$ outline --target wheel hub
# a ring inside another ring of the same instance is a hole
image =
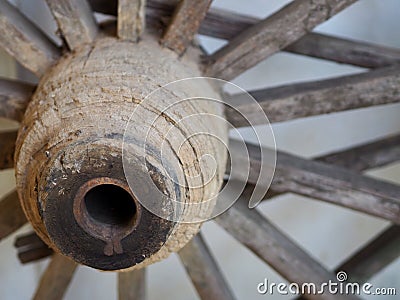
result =
[[[198,164],[201,156],[207,153],[224,163],[226,157],[225,148],[211,142],[205,144],[195,138],[191,149],[182,147],[182,143],[167,138],[163,133],[169,131],[167,125],[178,127],[186,138],[194,135],[196,126],[189,128],[179,124],[179,120],[186,116],[202,112],[221,114],[222,109],[215,103],[206,103],[194,106],[183,105],[166,114],[156,108],[162,103],[169,103],[176,95],[167,93],[164,99],[144,101],[148,94],[171,81],[200,75],[194,58],[198,57],[197,49],[192,49],[191,59],[182,60],[174,52],[161,48],[153,37],[146,35],[139,44],[121,41],[114,38],[103,38],[66,56],[43,77],[27,110],[18,137],[16,152],[16,166],[17,186],[25,213],[40,237],[56,251],[60,252],[85,265],[104,270],[118,270],[134,267],[138,268],[159,260],[184,246],[199,229],[200,223],[189,224],[171,221],[154,214],[142,206],[136,194],[146,195],[146,184],[142,184],[142,178],[150,172],[155,185],[173,200],[183,204],[204,200],[208,195],[217,193],[222,181],[223,167],[206,186],[197,187],[194,164]],[[138,140],[143,138],[142,128],[147,120],[157,113],[162,120],[152,125],[159,137],[145,143],[150,152],[145,166],[139,164]],[[133,162],[128,168],[137,177],[139,193],[129,187],[125,176],[122,155],[123,146],[131,152]],[[138,105],[148,105],[144,114],[133,121],[135,125],[133,132],[124,132],[133,111]],[[226,128],[212,128],[206,117],[197,127],[205,128],[226,141]],[[172,172],[178,173],[177,168],[182,167],[184,176],[178,176],[176,181],[170,180],[165,169],[165,163]],[[201,207],[202,214],[211,214],[215,201],[210,201]],[[167,151],[161,155],[158,150],[166,139],[168,143]],[[210,92],[215,93],[209,85]]]

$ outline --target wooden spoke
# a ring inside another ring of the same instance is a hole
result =
[[[361,175],[355,172],[321,162],[304,159],[287,153],[278,152],[277,161],[274,177],[270,189],[275,193],[280,193],[291,192],[349,208],[389,220],[400,225],[400,186]],[[258,146],[247,144],[250,160],[250,172],[248,182],[256,185],[261,164],[260,151]],[[230,151],[232,155],[235,150],[235,141],[230,141]],[[273,150],[264,149],[267,152]],[[272,166],[264,166],[267,168]]]
[[[284,49],[286,51],[337,62],[368,68],[378,68],[392,65],[400,63],[400,50],[381,46],[369,43],[334,37],[332,36],[315,33],[309,33],[293,44]]]
[[[358,282],[363,283],[383,269],[400,256],[400,225],[391,225],[391,226],[348,259],[335,270],[340,271],[345,271],[348,275],[348,280],[352,282]]]
[[[201,299],[234,299],[233,295],[228,286],[203,238],[199,232],[184,248],[182,248],[178,253],[181,260],[197,291],[197,292]]]
[[[146,299],[146,294],[145,273],[145,269],[144,268],[132,271],[124,272],[118,272],[118,296],[120,300],[142,300]]]
[[[231,80],[269,56],[291,44],[296,41],[310,31],[319,24],[325,21],[348,6],[355,2],[355,0],[346,0],[342,1],[328,0],[323,3],[306,0],[298,0],[290,3],[276,13],[246,30],[233,39],[225,46],[209,57],[208,69],[207,71],[208,75],[220,78],[227,80]]]
[[[396,225],[392,225],[375,239],[374,239],[348,259],[341,265],[336,268],[336,272],[345,271],[347,275],[347,282],[353,282],[364,283],[373,276],[397,259],[400,255],[400,226]],[[297,299],[304,299],[304,297],[300,297]]]
[[[162,44],[180,54],[183,53],[193,38],[199,27],[211,3],[211,0],[182,0],[177,7],[175,11],[172,19],[161,40]]]
[[[25,67],[37,75],[40,76],[56,61],[60,53],[56,47],[38,28],[14,7],[6,1],[2,0],[0,3],[0,47],[4,48],[10,55],[14,57]]]
[[[400,160],[400,134],[395,136],[392,136],[366,144],[335,153],[326,155],[316,158],[316,160],[332,164],[356,171],[360,171],[383,166],[396,161]]]
[[[255,209],[249,209],[243,199],[239,199],[230,209],[221,215],[214,219],[219,225],[273,268],[286,279],[290,282],[296,283],[300,285],[304,283],[314,283],[318,286],[330,280],[336,282],[335,276],[328,271],[301,248],[272,224]],[[326,294],[319,295],[320,299],[336,299],[333,295]],[[318,295],[310,295],[309,298],[318,299]]]
[[[77,264],[68,258],[59,254],[55,254],[52,259],[49,265],[42,276],[40,282],[33,299],[37,300],[44,299],[54,300],[62,298],[66,291],[72,278],[77,266]]]
[[[396,49],[365,42],[346,39],[318,33],[311,32],[305,35],[297,41],[282,50],[285,51],[332,61],[342,63],[368,68],[378,68],[392,65],[400,63],[400,49]],[[198,33],[222,39],[231,40],[239,34],[253,25],[258,23],[260,19],[218,9],[210,9],[203,22]]]
[[[97,26],[91,8],[86,0],[46,0],[47,3],[70,49],[74,49],[85,43],[91,43],[97,35]]]
[[[145,25],[145,6],[146,0],[118,0],[118,37],[122,39],[133,41],[137,42],[139,38],[144,29]]]
[[[400,93],[398,93],[398,87],[400,84],[400,67],[389,67],[359,74],[318,81],[295,84],[272,88],[254,91],[249,93],[257,100],[258,103],[245,103],[237,108],[256,124],[262,124],[266,119],[258,120],[256,115],[260,115],[259,110],[260,105],[268,117],[270,122],[279,122],[316,115],[331,113],[377,105],[393,103],[400,101]],[[227,118],[235,127],[249,126],[248,121],[231,108],[226,109]],[[233,101],[239,101],[244,95],[236,95],[232,97]]]
[[[17,136],[17,132],[13,131],[11,132],[0,132],[0,170],[4,169],[13,168],[14,166],[14,161],[15,143]]]
[[[19,261],[24,264],[42,259],[51,255],[54,253],[52,249],[47,246],[38,236],[35,232],[27,234],[17,237],[14,245],[17,249]]]
[[[358,146],[322,156],[314,158],[315,160],[346,168],[350,170],[359,172],[365,170],[383,166],[396,161],[400,160],[400,134]],[[246,197],[250,197],[254,189],[254,184],[248,183],[245,188],[244,192],[241,194]],[[264,199],[268,199],[281,194],[281,193],[269,189]]]
[[[20,205],[18,195],[16,191],[14,191],[4,196],[0,201],[0,241],[24,225],[27,221],[24,213]]]
[[[350,40],[317,33],[308,33],[297,41],[282,50],[285,51],[314,57],[357,66],[369,68],[376,68],[383,67],[400,63],[400,49],[394,49],[360,41]],[[199,33],[204,35],[227,40],[231,40],[252,26],[262,21],[257,18],[215,8],[210,8],[199,28]],[[154,0],[147,0],[147,17],[151,26],[159,26],[161,20],[169,20],[175,7],[173,3],[165,2],[161,2]],[[93,0],[89,0],[94,10],[103,13],[113,15],[117,14],[116,1]]]
[[[17,121],[21,121],[28,103],[30,99],[35,88],[33,85],[26,83],[0,78],[0,117],[9,119]]]

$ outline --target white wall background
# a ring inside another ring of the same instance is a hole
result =
[[[387,222],[331,205],[293,195],[285,195],[263,204],[259,207],[264,214],[328,268],[332,268],[387,226]],[[278,149],[309,157],[341,149],[386,135],[400,132],[400,105],[396,104],[298,120],[273,125]],[[316,31],[373,42],[400,48],[400,0],[361,0],[350,8],[318,27]],[[203,233],[229,283],[238,299],[261,299],[266,296],[257,295],[256,286],[266,277],[273,281],[282,282],[282,278],[211,221],[203,226]],[[362,69],[284,53],[278,53],[233,81],[244,89],[252,89],[360,72]],[[0,243],[0,299],[29,299],[48,261],[22,266],[18,262],[13,245],[15,234]],[[169,259],[149,267],[147,288],[150,299],[197,299],[196,294],[176,255],[172,255]],[[99,272],[86,267],[80,267],[77,272],[67,293],[66,299],[116,299],[116,274]],[[214,6],[264,18],[290,1],[286,0],[252,0],[248,1],[232,0],[214,0]],[[41,0],[15,0],[16,4],[43,28],[55,28],[46,8]],[[375,286],[394,287],[400,292],[400,259],[370,280]],[[380,169],[369,171],[367,174],[400,183],[400,164],[393,164]],[[0,76],[16,77],[15,67],[5,53],[0,53]],[[14,182],[12,169],[0,172],[0,195],[12,189]],[[213,51],[224,43],[214,39],[203,37],[202,41],[207,51]],[[1,130],[12,128],[16,124],[0,121]],[[26,226],[16,234],[28,231],[30,226]],[[274,296],[269,299],[281,299],[283,296]],[[376,297],[376,299],[391,299],[387,297]]]

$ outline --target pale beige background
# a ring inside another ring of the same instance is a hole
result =
[[[327,267],[332,268],[387,225],[384,221],[320,202],[292,195],[286,195],[261,205],[262,212],[323,264]],[[309,157],[361,143],[381,136],[400,132],[400,105],[395,104],[372,109],[366,109],[281,123],[273,126],[278,148],[290,152]],[[400,47],[400,0],[360,0],[357,4],[318,28],[317,31]],[[203,228],[204,235],[238,299],[261,299],[267,297],[257,295],[256,286],[266,277],[272,281],[281,282],[282,278],[213,223],[209,222]],[[251,89],[288,83],[360,72],[361,69],[288,54],[277,54],[244,74],[234,82],[246,89]],[[12,246],[15,236],[11,236],[0,244],[0,299],[29,299],[48,261],[22,266],[17,261],[15,251]],[[196,294],[177,257],[173,255],[168,259],[149,268],[148,281],[149,299],[196,299]],[[67,293],[66,299],[116,299],[115,274],[99,272],[80,266]],[[252,0],[248,1],[232,0],[215,0],[213,5],[261,17],[265,17],[289,1],[279,0]],[[16,0],[18,5],[44,28],[56,28],[41,0]],[[396,287],[400,293],[400,260],[398,260],[370,281],[378,287]],[[394,164],[368,173],[372,176],[380,177],[400,183],[400,164]],[[3,52],[0,56],[0,75],[14,77],[17,69]],[[0,194],[9,191],[14,183],[12,170],[0,172]],[[201,38],[209,52],[220,46],[222,42],[209,38]],[[274,295],[270,299],[285,298]],[[1,126],[14,126],[1,122]],[[30,229],[26,226],[19,233]],[[390,299],[382,296],[375,299]]]

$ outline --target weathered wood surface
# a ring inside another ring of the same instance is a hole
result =
[[[70,49],[75,49],[83,44],[92,42],[95,38],[97,34],[97,25],[92,11],[87,1],[88,0],[46,0],[47,3],[58,25],[58,26]]]
[[[118,0],[118,16],[117,20],[118,36],[121,39],[137,42],[145,28],[145,10],[146,0]]]
[[[357,0],[350,0],[338,1],[334,0],[320,1],[298,0],[290,3],[271,16],[244,31],[236,37],[231,40],[228,44],[213,54],[208,59],[208,65],[206,73],[211,76],[221,78],[227,80],[231,80],[269,56],[281,50],[306,34],[319,24],[325,21],[356,1]]]
[[[27,221],[24,213],[20,205],[18,195],[16,191],[13,191],[3,197],[0,201],[0,241],[5,238],[24,225]]]
[[[357,66],[369,68],[376,68],[383,67],[400,63],[400,49],[391,48],[361,41],[351,40],[318,33],[308,33],[297,41],[282,50],[285,51],[314,57]],[[231,40],[247,29],[261,21],[261,19],[216,8],[210,8],[199,28],[199,33],[204,35],[227,40]],[[146,16],[147,15],[149,26],[161,27],[164,23],[167,25],[175,8],[174,1],[169,2],[165,2],[154,0],[148,0]],[[113,15],[117,15],[117,9],[114,1],[96,0],[89,0],[94,10],[100,12]]]
[[[400,63],[400,49],[391,48],[361,41],[351,40],[313,32],[305,35],[297,41],[282,50],[285,51],[314,57],[357,66],[369,68],[378,68]],[[261,19],[245,15],[216,8],[210,8],[199,28],[199,33],[204,35],[227,40],[231,40],[247,29],[261,21]],[[163,24],[168,24],[175,7],[174,1],[168,2],[153,0],[148,0],[147,11],[148,25],[158,27]],[[117,14],[116,2],[103,0],[90,0],[91,5],[95,11],[113,15]]]
[[[395,260],[400,256],[400,225],[391,225],[391,226],[375,238],[336,268],[336,271],[345,271],[348,275],[348,281],[363,283],[379,272]]]
[[[33,298],[35,300],[40,300],[44,299],[53,300],[57,300],[62,299],[71,281],[75,271],[77,267],[77,264],[68,258],[59,254],[55,254],[47,268],[41,278],[39,285]]]
[[[40,77],[58,58],[61,51],[29,20],[23,15],[13,6],[6,1],[0,1],[0,47],[4,48],[7,52],[21,63],[25,67]]]
[[[142,300],[146,299],[146,279],[145,281],[146,273],[146,269],[145,268],[141,269],[127,272],[118,272],[118,300]]]
[[[9,119],[17,121],[21,121],[23,117],[24,113],[29,102],[35,87],[34,85],[26,83],[8,79],[0,78],[0,117]]]
[[[400,136],[396,135],[363,144],[314,158],[314,160],[323,162],[341,167],[358,172],[386,165],[400,160]],[[254,189],[254,185],[248,182],[242,195],[249,199]],[[281,193],[269,189],[263,199],[268,199],[281,194]]]
[[[212,178],[199,176],[199,170],[208,171],[207,165],[196,166],[200,156],[211,153],[219,161],[225,161],[227,154],[224,145],[216,140],[210,141],[207,135],[196,135],[182,146],[181,142],[201,128],[201,132],[211,132],[222,140],[227,140],[227,129],[223,126],[215,126],[215,118],[205,122],[194,122],[182,121],[185,117],[207,112],[212,116],[223,114],[222,106],[214,102],[198,101],[195,106],[192,101],[165,111],[172,100],[181,104],[180,95],[161,92],[162,96],[144,101],[144,97],[164,84],[182,78],[201,76],[195,60],[201,52],[196,49],[188,49],[186,57],[179,57],[171,51],[160,47],[156,36],[144,34],[140,43],[129,43],[114,37],[99,38],[92,44],[86,44],[59,62],[38,88],[28,107],[22,126],[27,126],[20,134],[16,151],[17,188],[24,199],[23,204],[29,220],[40,237],[47,244],[80,263],[104,270],[118,270],[132,267],[139,268],[162,259],[183,247],[200,228],[200,223],[179,223],[165,217],[177,216],[186,220],[210,217],[216,200],[206,201],[220,189],[225,170],[219,167]],[[94,223],[87,208],[81,206],[86,195],[93,187],[100,188],[110,185],[125,195],[130,210],[129,221],[120,220],[111,226],[103,221]],[[219,97],[211,85],[204,84],[200,86],[186,81],[180,88],[192,94],[207,92],[211,97]],[[154,199],[159,199],[155,214],[138,202],[137,198],[149,199],[142,195],[150,190],[156,193]],[[145,143],[149,127],[151,135],[151,155],[146,157],[139,152],[143,149],[131,140]],[[159,166],[169,160],[179,182],[167,179],[166,169]],[[126,132],[127,123],[135,109],[140,111],[134,119],[140,126]],[[122,154],[122,143],[124,143],[124,160],[129,153],[131,173],[124,172]],[[134,193],[127,187],[130,175],[137,185]],[[184,204],[178,207],[167,204],[168,197]],[[178,132],[161,137],[160,132],[168,133],[170,129]],[[159,149],[165,150],[168,154],[161,157]],[[181,170],[178,162],[182,162],[187,171]],[[163,192],[154,187],[154,180],[158,185]],[[65,235],[65,227],[73,234]],[[104,106],[108,113],[104,115]]]
[[[315,158],[313,159],[343,167],[355,171],[363,171],[367,169],[378,167],[400,160],[400,152],[399,148],[400,140],[400,136],[396,135],[368,143],[348,149],[343,150]],[[40,259],[45,252],[49,256],[52,252],[48,253],[49,248],[43,242],[43,248],[34,249],[21,253],[20,261],[21,260],[25,263]],[[249,198],[255,185],[248,184],[245,189],[243,196]],[[270,189],[265,198],[270,198],[281,193],[275,192]],[[35,238],[41,240],[38,236]],[[37,234],[33,233],[31,234],[35,235]]]
[[[294,242],[285,235],[264,217],[255,209],[249,209],[246,202],[239,199],[230,209],[221,215],[213,219],[229,233],[248,248],[259,257],[290,282],[301,284],[310,282],[314,283],[318,286],[324,282],[332,281],[336,282],[335,275],[327,270]],[[335,295],[325,294],[323,295],[306,295],[307,299],[337,299]],[[345,299],[355,299],[351,295]]]
[[[236,108],[255,124],[264,124],[265,118],[259,119],[256,117],[260,115],[260,106],[267,116],[270,122],[281,122],[294,119],[367,107],[371,106],[395,103],[400,101],[400,67],[388,67],[359,74],[339,77],[331,79],[309,82],[288,85],[248,92],[258,101],[256,102],[244,103]],[[248,122],[232,108],[228,107],[226,111],[227,120],[237,127],[245,126],[249,126]],[[247,95],[239,95],[232,96],[232,101],[240,103],[241,98],[246,99]]]
[[[12,131],[10,132],[0,132],[0,170],[4,169],[13,168],[14,166],[14,160],[15,144],[17,137],[17,133],[16,131]]]
[[[273,193],[282,193],[291,192],[349,208],[392,221],[397,224],[400,224],[400,186],[365,176],[353,171],[331,165],[321,162],[309,160],[286,153],[278,151],[276,167],[274,177],[270,188]],[[250,160],[250,170],[248,182],[256,185],[261,164],[260,150],[258,146],[247,144]],[[230,151],[232,154],[235,150],[235,140],[230,143]],[[272,150],[265,149],[267,152]],[[265,165],[267,168],[272,166]]]
[[[201,299],[235,299],[223,276],[217,264],[203,238],[199,232],[184,248],[182,248],[178,253],[181,260],[198,294]]]
[[[380,167],[400,160],[400,135],[394,135],[396,136],[391,136],[347,149],[315,158],[315,160],[343,167],[351,170],[360,172],[368,169]]]
[[[392,65],[400,63],[400,49],[396,49],[365,42],[346,39],[315,33],[309,33],[299,40],[285,48],[284,51],[288,51],[294,53],[332,61],[368,68],[378,68]]]
[[[37,235],[35,232],[33,232],[21,236],[17,236],[14,245],[17,250],[19,261],[23,264],[30,263],[42,259],[51,255],[54,253],[52,249],[47,246]]]
[[[174,14],[161,40],[161,44],[171,49],[180,54],[184,52],[198,30],[203,20],[212,1],[213,0],[181,0],[175,10]]]

